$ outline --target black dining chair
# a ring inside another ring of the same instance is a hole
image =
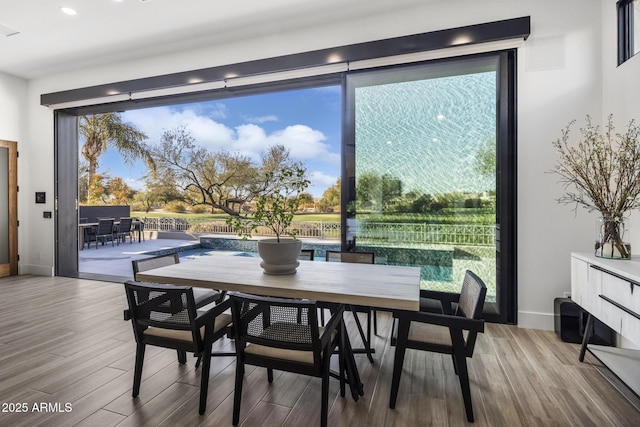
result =
[[[245,364],[267,368],[268,381],[272,382],[274,369],[322,378],[321,407],[321,426],[327,426],[328,410],[328,400],[331,356],[340,343],[341,338],[343,306],[338,306],[324,328],[318,326],[317,309],[317,302],[308,300],[277,298],[234,293],[230,297],[232,304],[232,312],[236,343],[236,375],[233,412],[233,426],[237,425],[239,421]],[[345,362],[343,352],[338,351],[340,370],[339,375],[341,397],[345,395],[345,380],[344,376]]]
[[[116,238],[123,243],[127,242],[126,241],[126,237],[128,236],[131,244],[133,243],[132,222],[132,218],[128,217],[121,217],[118,225],[116,228]]]
[[[138,281],[138,273],[161,267],[180,263],[180,259],[178,253],[171,253],[169,254],[159,255],[132,261],[133,274],[134,280]],[[220,291],[212,289],[193,287],[193,291],[197,309],[212,303],[219,303],[223,301],[226,295],[226,291]]]
[[[299,260],[308,260],[312,261],[314,260],[314,256],[315,250],[313,249],[302,249],[300,254],[298,257]]]
[[[82,234],[83,232],[82,241],[83,244],[81,249],[84,249],[84,244],[87,244],[87,247],[90,248],[91,242],[95,240],[96,230],[96,226],[89,225],[89,221],[87,217],[80,217],[78,221],[79,224],[87,224],[86,226],[80,227]]]
[[[204,414],[206,407],[213,342],[224,336],[231,321],[231,315],[224,312],[230,308],[230,300],[225,301],[208,310],[197,311],[192,287],[142,283],[133,281],[128,281],[124,283],[135,339],[137,344],[132,397],[138,397],[140,390],[146,344],[177,350],[179,363],[186,364],[186,352],[193,352],[202,362],[200,389],[199,414]]]
[[[132,261],[133,275],[135,281],[139,281],[138,277],[138,273],[161,267],[179,263],[180,259],[178,253],[171,253],[169,254],[159,255]],[[193,291],[196,308],[199,309],[213,303],[220,304],[226,298],[226,291],[220,291],[206,288],[192,287]],[[124,320],[130,320],[130,310],[124,309]],[[214,355],[219,356],[229,355],[229,352],[218,352]],[[196,366],[200,364],[201,360],[199,357]]]
[[[428,312],[394,311],[394,325],[390,345],[396,345],[389,407],[393,409],[396,404],[406,349],[413,349],[448,354],[452,357],[455,372],[458,376],[463,398],[467,419],[471,423],[474,419],[466,358],[472,357],[477,335],[484,331],[484,321],[480,318],[486,294],[486,287],[482,280],[470,270],[466,272],[460,294],[434,291],[424,292],[429,299],[440,299],[443,314]],[[455,303],[455,309],[451,306]]]
[[[95,234],[96,250],[98,246],[98,242],[102,242],[102,246],[110,239],[113,247],[116,237],[114,227],[114,221],[113,217],[108,219],[99,219]]]
[[[374,351],[371,347],[371,330],[372,312],[373,308],[366,306],[350,305],[345,308],[351,311],[354,317],[355,322],[361,338],[363,342],[364,350],[353,350],[356,352],[364,352],[372,364],[374,362],[372,355]],[[352,252],[330,251],[326,251],[326,261],[331,262],[344,262],[353,263],[374,264],[374,253],[370,252]],[[366,335],[364,331],[357,313],[365,313],[367,317],[367,330]]]

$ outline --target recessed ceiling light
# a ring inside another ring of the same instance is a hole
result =
[[[64,13],[72,16],[77,14],[76,10],[73,9],[69,7],[63,6],[59,8]]]

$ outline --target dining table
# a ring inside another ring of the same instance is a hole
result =
[[[79,223],[78,226],[79,230],[78,237],[78,246],[82,251],[86,242],[85,239],[86,229],[97,229],[99,222],[91,222],[89,223]],[[132,231],[137,232],[138,240],[139,244],[144,238],[144,222],[140,220],[132,220]],[[114,221],[114,227],[117,227],[120,223],[120,221]]]
[[[335,263],[300,260],[296,274],[276,275],[265,274],[260,266],[260,258],[215,254],[138,273],[137,280],[149,282],[206,288],[276,297],[309,299],[329,303],[369,306],[391,310],[419,311],[420,268],[416,267],[375,264]],[[355,400],[364,393],[348,335],[344,333],[343,351],[347,354],[346,372],[352,395]]]

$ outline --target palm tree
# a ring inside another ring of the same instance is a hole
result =
[[[99,157],[110,146],[118,150],[125,162],[130,164],[137,159],[143,159],[151,171],[155,171],[155,163],[144,141],[148,136],[131,124],[123,122],[122,118],[119,113],[105,113],[91,116],[81,116],[79,124],[79,132],[86,140],[81,150],[83,157],[88,161],[88,182],[90,183],[97,170]]]

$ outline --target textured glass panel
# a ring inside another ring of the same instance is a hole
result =
[[[9,225],[8,221],[9,211],[9,194],[8,181],[9,161],[8,149],[0,146],[0,264],[9,264]]]
[[[422,288],[459,291],[466,270],[471,269],[485,281],[488,287],[487,301],[495,301],[496,291],[495,207],[496,185],[496,71],[485,72],[369,86],[355,88],[355,130],[356,202],[349,208],[356,218],[348,220],[355,229],[357,251],[375,251],[377,263],[416,265],[422,268]]]

